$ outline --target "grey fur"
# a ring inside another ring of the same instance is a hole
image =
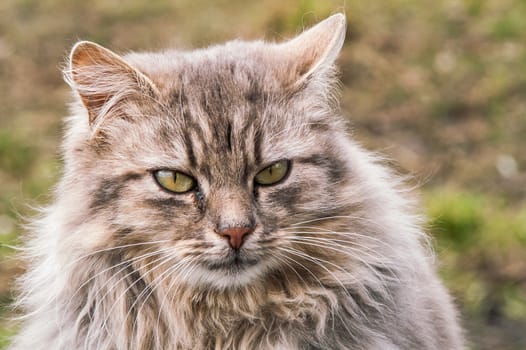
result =
[[[338,13],[285,44],[236,41],[192,52],[136,53],[122,58],[95,44],[82,42],[74,47],[66,76],[76,95],[64,142],[64,174],[56,189],[54,202],[35,223],[27,248],[28,272],[20,279],[21,293],[19,306],[26,311],[21,331],[9,349],[446,349],[462,349],[462,335],[450,297],[435,274],[432,255],[421,227],[422,219],[400,179],[348,137],[334,97],[334,62],[344,40],[345,18]],[[161,168],[181,171],[196,178],[199,187],[185,194],[172,194],[158,187],[150,172]],[[281,158],[290,160],[291,168],[287,178],[273,186],[256,186],[254,175]],[[246,237],[240,250],[231,249],[226,240],[215,232],[228,228],[255,224],[255,230]]]

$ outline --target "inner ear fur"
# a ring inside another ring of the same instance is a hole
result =
[[[147,76],[124,61],[120,56],[105,48],[95,43],[87,41],[81,41],[73,47],[70,55],[68,68],[65,72],[66,80],[79,95],[88,112],[89,118],[89,125],[93,128],[101,123],[110,110],[115,111],[125,99],[142,94],[153,94],[157,88]]]
[[[286,67],[286,83],[290,86],[295,86],[303,84],[305,80],[316,74],[322,74],[327,70],[331,69],[344,43],[346,28],[346,23],[345,16],[340,13],[328,18],[307,30],[291,40],[280,45],[280,49],[285,51]]]

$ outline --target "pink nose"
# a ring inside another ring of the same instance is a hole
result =
[[[225,229],[217,232],[219,235],[228,239],[230,244],[231,248],[235,249],[239,249],[242,245],[245,237],[253,231],[253,227],[230,227]]]

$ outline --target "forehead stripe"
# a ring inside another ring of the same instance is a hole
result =
[[[196,165],[196,158],[193,149],[193,144],[192,139],[190,135],[187,131],[184,135],[185,148],[187,153],[189,163],[191,167],[195,167]]]

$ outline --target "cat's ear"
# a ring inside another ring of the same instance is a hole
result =
[[[289,84],[294,85],[299,85],[317,73],[322,73],[328,69],[331,69],[344,43],[346,28],[346,20],[344,15],[340,13],[328,18],[302,33],[291,40],[282,44],[285,51],[287,63],[287,79]]]
[[[69,57],[69,64],[65,71],[65,79],[79,95],[89,114],[89,124],[93,128],[100,124],[109,111],[118,113],[119,108],[125,100],[146,94],[154,94],[157,89],[151,80],[145,75],[125,62],[120,56],[97,44],[87,41],[81,41],[74,46]]]

